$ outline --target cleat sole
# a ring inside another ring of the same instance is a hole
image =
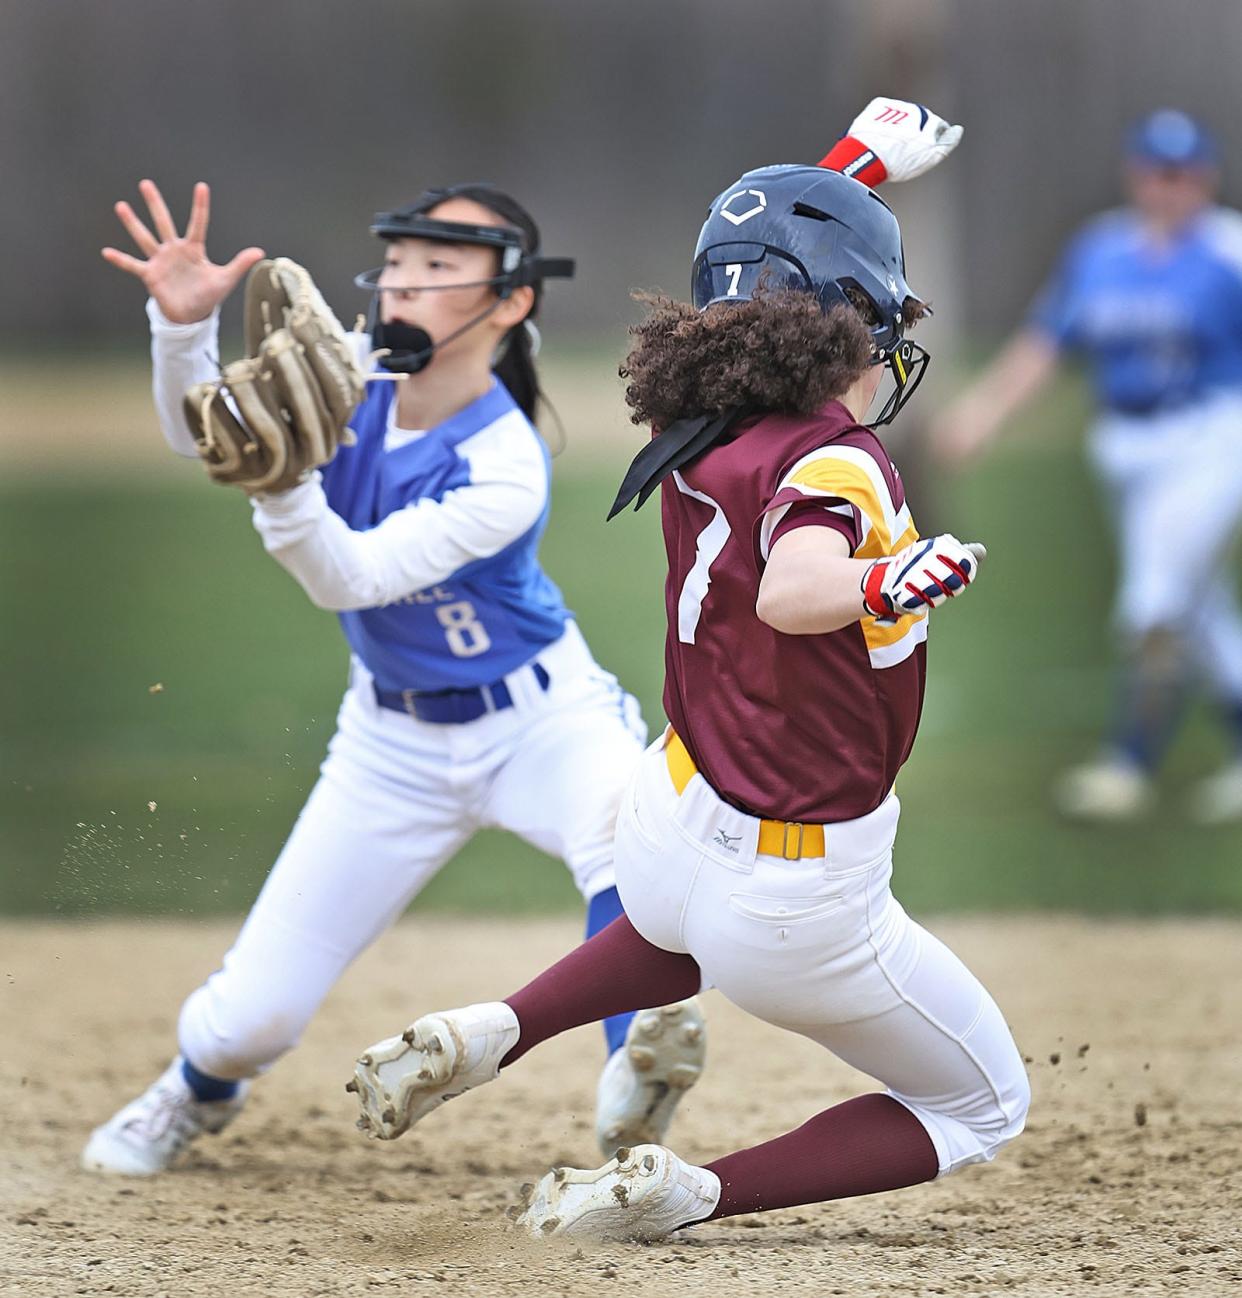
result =
[[[501,1058],[517,1039],[517,1022],[508,1006],[497,1002],[424,1016],[398,1035],[371,1046],[358,1060],[348,1089],[357,1095],[363,1118],[359,1125],[376,1139],[393,1140],[442,1103],[495,1078]]]
[[[706,1058],[706,1036],[701,1009],[696,999],[685,1002],[638,1014],[631,1024],[622,1056],[615,1056],[608,1066],[617,1080],[611,1093],[601,1081],[596,1140],[605,1154],[621,1145],[663,1143],[673,1113],[683,1096],[700,1080]]]
[[[692,1197],[684,1192],[698,1189],[685,1175],[692,1170],[679,1163],[668,1150],[648,1146],[640,1149],[620,1149],[616,1157],[598,1169],[558,1168],[544,1177],[528,1197],[527,1209],[510,1218],[531,1237],[561,1236],[615,1242],[648,1240],[664,1237],[687,1223],[707,1216],[712,1201],[700,1192]]]
[[[630,1047],[628,1051],[628,1057],[636,1070],[643,1072],[651,1070],[656,1062],[656,1052],[648,1047],[635,1045]]]

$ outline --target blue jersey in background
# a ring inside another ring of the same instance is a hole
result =
[[[1146,413],[1186,406],[1224,388],[1242,389],[1242,215],[1226,209],[1208,208],[1167,242],[1156,242],[1133,211],[1115,211],[1096,218],[1072,241],[1055,275],[1036,301],[1029,323],[1052,338],[1060,349],[1081,353],[1089,365],[1098,400],[1105,409],[1125,413]]]

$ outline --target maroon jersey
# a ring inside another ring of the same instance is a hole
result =
[[[893,553],[917,537],[895,467],[877,438],[835,400],[813,417],[771,415],[742,423],[734,441],[713,448],[662,484],[662,518],[668,558],[665,711],[703,776],[725,800],[754,815],[791,821],[828,823],[859,817],[883,801],[913,743],[922,706],[927,617],[904,617],[891,627],[867,617],[833,633],[814,635],[784,635],[760,621],[755,612],[759,582],[771,545],[785,532],[804,525],[830,526],[847,536],[853,557],[872,558]]]

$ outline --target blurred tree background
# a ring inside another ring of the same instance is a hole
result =
[[[659,724],[662,557],[654,511],[602,527],[619,469],[634,448],[615,378],[636,285],[685,293],[691,248],[709,198],[748,166],[819,157],[873,93],[921,99],[968,130],[951,163],[913,186],[885,192],[904,220],[910,279],[938,309],[919,337],[937,356],[930,381],[892,438],[921,524],[981,536],[992,550],[984,594],[936,621],[925,731],[900,787],[906,811],[899,848],[899,892],[914,908],[1077,907],[1099,912],[1242,909],[1239,831],[1191,829],[1181,813],[1181,791],[1222,756],[1216,732],[1199,716],[1175,751],[1160,811],[1126,831],[1060,825],[1048,810],[1047,785],[1059,767],[1089,752],[1109,704],[1108,538],[1079,454],[1086,406],[1075,382],[1065,382],[982,467],[949,482],[922,467],[917,423],[1018,319],[1068,233],[1088,214],[1118,201],[1118,141],[1130,119],[1164,103],[1199,113],[1220,133],[1230,165],[1242,156],[1242,101],[1234,70],[1242,20],[1236,0],[1014,0],[633,0],[622,7],[574,0],[313,0],[204,4],[0,2],[0,234],[6,254],[0,309],[0,761],[0,910],[86,914],[123,909],[208,913],[247,904],[315,776],[345,675],[340,633],[260,551],[244,502],[165,453],[148,403],[141,290],[98,258],[103,243],[127,244],[110,206],[152,175],[182,220],[195,179],[213,183],[212,251],[219,259],[252,242],[307,263],[344,319],[367,307],[350,278],[378,259],[369,216],[432,185],[484,177],[514,191],[541,220],[547,252],[578,258],[577,280],[550,288],[544,314],[548,386],[567,426],[545,562],[577,610],[599,658],[640,695],[651,726]],[[510,840],[487,834],[432,887],[425,904],[520,909],[573,904],[563,870]],[[1224,199],[1239,200],[1241,167],[1228,165]],[[226,314],[225,354],[236,331],[236,302]]]

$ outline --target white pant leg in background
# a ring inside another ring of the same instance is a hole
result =
[[[1195,622],[1215,583],[1228,573],[1231,542],[1242,519],[1242,398],[1224,394],[1182,410],[1143,418],[1109,416],[1097,422],[1090,435],[1091,458],[1114,508],[1119,550],[1119,584],[1116,613],[1119,626],[1129,637],[1140,638],[1157,629],[1186,630],[1186,623]],[[1235,624],[1226,609],[1213,641],[1213,658],[1222,653],[1242,664],[1242,623]],[[1220,670],[1229,678],[1235,669],[1229,664]]]
[[[907,916],[889,892],[892,846],[899,808],[894,795],[868,817],[826,827],[827,857],[791,861],[757,854],[758,821],[727,805],[696,775],[679,798],[668,775],[661,743],[649,747],[619,816],[616,865],[619,890],[628,915],[643,937],[664,949],[688,952],[699,964],[705,979],[745,1011],[811,1038],[879,1081],[922,1122],[936,1148],[940,1174],[993,1157],[1000,1146],[1023,1130],[1030,1086],[1010,1032],[991,996],[955,955]]]
[[[559,674],[551,663],[552,683],[545,697],[526,711],[521,741],[493,779],[482,814],[486,823],[515,832],[533,846],[565,862],[585,900],[614,885],[614,839],[618,805],[640,759],[647,735],[636,701],[622,689],[614,677],[593,663],[582,644],[583,656],[572,664],[564,662]]]
[[[433,728],[377,706],[364,680],[347,693],[319,779],[223,965],[184,1003],[179,1024],[180,1051],[201,1071],[222,1078],[250,1077],[295,1045],[328,991],[348,966],[403,910],[409,901],[476,828],[467,799],[453,789],[443,727]]]

